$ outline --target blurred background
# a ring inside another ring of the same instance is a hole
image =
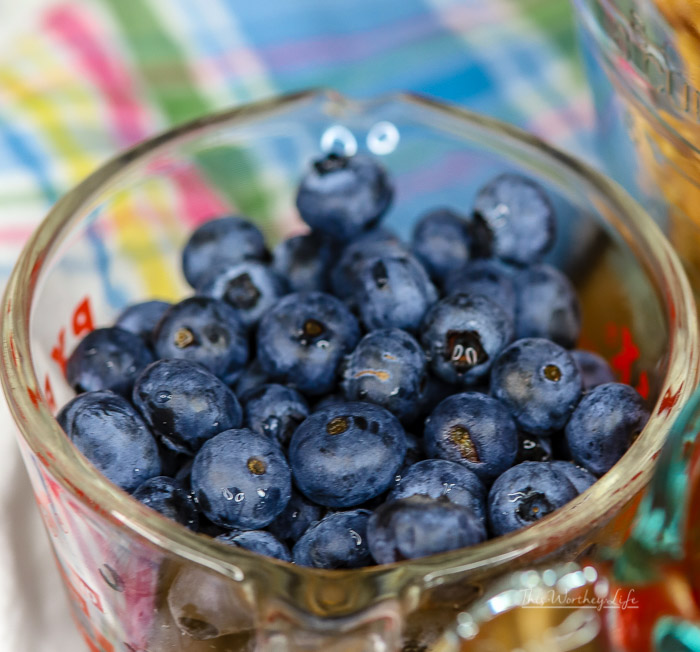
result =
[[[169,126],[221,108],[307,87],[328,86],[354,97],[367,97],[399,90],[422,92],[515,123],[566,149],[590,159],[593,114],[577,52],[571,9],[567,0],[360,0],[279,0],[256,2],[237,0],[88,0],[61,2],[46,0],[0,0],[0,284],[4,284],[24,241],[57,198],[111,155]],[[0,513],[5,523],[0,529],[0,649],[15,652],[79,651],[85,648],[73,628],[43,527],[40,523],[3,404],[0,450]]]

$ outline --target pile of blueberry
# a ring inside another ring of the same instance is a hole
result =
[[[568,278],[542,260],[556,237],[553,207],[541,186],[517,174],[500,175],[480,190],[470,216],[440,207],[419,219],[409,245],[377,225],[392,202],[393,185],[374,158],[331,154],[314,163],[300,184],[296,206],[311,232],[282,241],[270,254],[259,230],[240,216],[209,220],[193,233],[183,252],[183,273],[196,293],[174,305],[154,300],[128,307],[111,327],[94,330],[81,341],[68,360],[67,379],[79,394],[60,411],[59,421],[74,444],[111,481],[160,513],[224,543],[311,567],[350,568],[401,561],[467,546],[528,526],[570,501],[612,467],[643,428],[649,415],[641,397],[632,387],[616,382],[608,364],[594,353],[574,349],[580,330],[579,302]]]

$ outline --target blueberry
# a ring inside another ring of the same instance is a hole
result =
[[[244,409],[246,426],[252,430],[275,439],[281,444],[286,445],[297,427],[309,415],[309,408],[305,399],[294,389],[277,384],[265,384],[246,394]]]
[[[525,461],[530,461],[539,462],[548,461],[553,459],[553,453],[551,440],[547,437],[542,437],[522,432],[518,432],[518,452],[515,463],[518,464]]]
[[[360,319],[368,331],[386,328],[399,328],[411,331],[417,331],[426,312],[437,301],[437,292],[421,264],[412,256],[408,254],[398,255],[385,254],[374,257],[367,257],[359,267],[354,283],[355,290],[351,298],[352,305],[356,306]]]
[[[280,297],[287,293],[288,289],[286,281],[269,267],[257,261],[246,261],[235,265],[211,269],[211,273],[202,276],[202,281],[197,287],[197,294],[224,301],[234,308],[239,319],[247,328],[255,325],[266,311],[273,306]]]
[[[398,486],[404,476],[414,464],[425,459],[426,455],[421,442],[416,436],[408,432],[405,432],[406,442],[406,452],[402,466],[394,477],[389,490],[390,491]],[[381,494],[366,503],[368,509],[372,510],[384,502],[387,494]]]
[[[291,498],[284,510],[266,529],[288,545],[293,545],[311,525],[319,521],[323,516],[325,509],[308,500],[300,493],[293,489]]]
[[[558,460],[554,460],[549,463],[552,467],[565,474],[567,478],[571,483],[579,494],[583,492],[595,483],[597,478],[587,470],[571,462]]]
[[[421,341],[427,353],[433,372],[445,382],[464,386],[475,385],[484,379],[489,372],[493,361],[513,337],[513,323],[501,307],[485,297],[458,293],[440,300],[427,314],[422,326]]]
[[[329,278],[331,270],[337,259],[339,247],[333,240],[319,233],[313,232],[284,240],[275,247],[273,254],[273,268],[281,276],[287,279],[292,292],[327,291],[330,285]]]
[[[128,397],[136,378],[147,365],[153,361],[153,355],[149,347],[140,336],[120,328],[112,327],[96,329],[85,336],[74,350],[68,359],[66,367],[66,379],[77,393],[104,390],[110,390]]]
[[[237,375],[231,385],[234,392],[243,402],[247,394],[265,384],[269,381],[268,374],[262,368],[259,361],[255,358]]]
[[[642,398],[635,389],[628,385],[617,383],[608,383],[598,386],[585,395],[567,423],[565,433],[570,452],[574,460],[592,473],[599,476],[606,472],[619,460],[643,429],[649,417],[649,413]]]
[[[368,510],[359,509],[350,511],[330,513],[317,523],[310,526],[293,547],[293,562],[302,566],[332,569],[351,569],[371,565],[372,561],[367,544],[367,524],[370,514]]]
[[[359,327],[355,318],[341,301],[332,295],[316,292],[291,294],[284,297],[264,316],[259,325],[257,335],[257,354],[262,368],[271,378],[292,386],[310,395],[319,395],[332,391],[337,381],[338,367],[345,354],[354,348],[360,336]]]
[[[410,497],[386,503],[377,509],[370,518],[367,528],[367,535],[372,556],[378,564],[385,564],[432,555],[477,544],[487,539],[484,524],[469,506],[456,504],[444,498],[438,500],[425,496],[415,495]]]
[[[459,388],[437,377],[429,370],[426,376],[426,380],[422,385],[418,402],[418,409],[419,415],[425,417],[430,414],[437,404],[449,396],[460,391]]]
[[[546,462],[523,462],[505,471],[494,483],[489,492],[487,500],[491,530],[494,535],[499,536],[525,527],[546,516],[576,497],[577,492],[565,473]]]
[[[284,510],[291,496],[291,478],[288,465],[277,443],[265,436],[246,429],[224,431],[206,442],[195,457],[191,473],[191,485],[203,513],[214,523],[228,528],[257,529],[267,526]]]
[[[518,295],[516,317],[516,335],[518,339],[532,337],[549,339],[566,348],[572,348],[578,339],[581,328],[580,305],[575,290],[567,277],[555,268],[543,264],[532,266],[520,272],[516,277]]]
[[[189,478],[189,472],[183,472],[183,467],[187,466],[192,459],[191,455],[174,451],[159,442],[159,454],[161,461],[161,475],[186,480]]]
[[[312,414],[301,424],[292,437],[289,449],[289,460],[296,485],[306,497],[321,505],[343,508],[359,505],[379,495],[388,489],[401,466],[406,452],[406,437],[398,419],[385,409],[369,403],[349,402],[329,406]]]
[[[155,348],[158,358],[178,358],[200,363],[212,373],[227,383],[236,377],[238,371],[244,367],[248,357],[248,343],[245,328],[232,307],[222,301],[205,297],[191,297],[173,306],[167,311],[157,327],[155,334]]]
[[[116,320],[115,326],[140,336],[147,342],[151,343],[154,330],[164,313],[169,309],[172,304],[164,301],[153,300],[134,304],[125,308]]]
[[[346,241],[376,225],[388,208],[393,197],[393,188],[385,171],[374,159],[360,155],[349,157],[331,153],[315,161],[301,182],[296,199],[296,205],[303,220],[313,229],[341,241]]]
[[[394,231],[383,226],[380,226],[369,230],[361,232],[350,241],[345,244],[345,248],[366,247],[372,245],[381,245],[385,247],[393,247],[398,244],[404,252],[408,252],[408,250]]]
[[[192,465],[195,459],[191,456],[181,455],[182,461],[175,473],[171,474],[175,479],[180,481],[186,486],[190,486],[190,480]]]
[[[414,435],[408,432],[405,432],[407,446],[402,469],[407,469],[416,463],[425,459],[425,453],[421,441]]]
[[[198,527],[198,512],[193,498],[179,481],[169,477],[161,476],[156,476],[142,483],[132,495],[145,505],[167,517],[187,527],[196,531]]]
[[[582,393],[582,386],[580,373],[571,355],[562,347],[548,340],[535,338],[518,340],[505,349],[494,363],[491,378],[491,393],[508,407],[519,427],[526,432],[538,435],[546,435],[562,429],[576,406]]]
[[[315,403],[313,408],[313,412],[319,411],[331,405],[347,402],[343,393],[339,392],[334,393],[326,395]]]
[[[435,499],[443,497],[455,504],[468,506],[484,523],[486,518],[486,487],[475,473],[462,465],[451,461],[439,459],[429,459],[418,462],[408,469],[388,496],[386,501],[393,501],[416,495],[422,495]]]
[[[578,349],[570,352],[581,373],[583,388],[584,392],[587,392],[599,385],[615,382],[615,375],[612,369],[606,360],[598,354],[585,350]]]
[[[197,363],[179,359],[167,359],[158,361],[148,366],[137,380],[133,392],[133,401],[152,430],[165,446],[175,451],[192,455],[209,439],[220,432],[240,427],[242,423],[242,410],[233,392],[219,379]]]
[[[527,264],[539,261],[542,257],[553,245],[556,225],[553,207],[549,199],[540,185],[531,180],[516,174],[503,174],[490,182],[479,191],[474,206],[474,223],[473,232],[477,241],[477,248],[482,255],[493,256],[515,264]]]
[[[500,306],[510,318],[515,319],[517,295],[513,269],[504,263],[496,259],[477,259],[468,263],[463,267],[453,271],[447,276],[444,285],[445,295],[460,293],[484,296]]]
[[[470,226],[468,221],[447,207],[429,211],[416,224],[413,230],[412,249],[415,256],[419,259],[435,282],[441,284],[449,273],[464,266],[469,261],[471,243]]]
[[[59,423],[78,450],[108,479],[123,489],[131,492],[148,479],[161,474],[161,462],[156,441],[138,412],[122,397],[110,391],[96,391],[79,395],[63,407],[57,418]]]
[[[261,530],[237,531],[235,530],[215,537],[217,540],[227,545],[235,547],[242,548],[261,555],[278,559],[284,561],[291,562],[291,557],[290,552],[286,545],[269,532]]]
[[[450,396],[440,403],[425,422],[424,445],[429,456],[454,461],[473,471],[484,483],[494,479],[514,463],[518,450],[517,428],[506,407],[496,399],[480,393],[470,392]]]
[[[387,409],[401,419],[409,418],[416,413],[421,389],[426,379],[426,361],[425,354],[416,340],[404,331],[395,328],[374,331],[363,338],[349,357],[345,365],[343,387],[346,398],[350,401],[362,400],[377,404]]]
[[[398,257],[410,254],[403,243],[392,233],[383,229],[374,229],[354,239],[344,247],[341,258],[333,268],[331,274],[331,282],[333,293],[338,297],[345,300],[350,300],[360,286],[358,279],[360,271],[368,259],[380,256],[389,256]]]
[[[205,222],[194,231],[183,250],[182,261],[184,275],[190,285],[195,288],[201,283],[202,279],[211,269],[223,266],[231,266],[243,261],[252,260],[266,261],[269,257],[262,233],[250,222],[240,217],[223,217]]]

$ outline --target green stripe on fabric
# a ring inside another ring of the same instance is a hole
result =
[[[574,60],[578,57],[575,23],[571,2],[558,0],[510,0],[520,14],[537,26],[538,30],[550,40],[565,57]],[[571,66],[577,75],[580,71],[579,67]]]
[[[165,32],[146,1],[136,0],[102,0],[114,17],[125,41],[130,48],[133,61],[154,103],[172,126],[202,116],[213,109],[198,90],[182,54],[175,41]],[[243,150],[232,146],[220,146],[195,153],[194,157],[205,178],[220,194],[244,213],[268,220],[271,216],[272,206],[268,199],[268,194],[260,184],[260,180],[255,163]]]

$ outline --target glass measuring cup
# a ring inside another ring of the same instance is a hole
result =
[[[93,650],[154,652],[255,649],[266,650],[389,650],[433,645],[456,614],[480,594],[484,582],[511,569],[529,566],[541,559],[570,559],[597,543],[615,544],[625,537],[635,499],[650,477],[652,464],[677,413],[698,382],[697,314],[688,283],[674,254],[651,220],[618,187],[574,160],[514,128],[468,112],[407,94],[358,103],[335,94],[306,92],[207,117],[160,135],[114,159],[61,200],[28,244],[9,283],[4,304],[1,377],[38,502],[79,625]],[[424,209],[445,204],[468,209],[478,186],[500,171],[519,171],[538,179],[551,192],[558,209],[559,242],[550,259],[569,273],[583,300],[583,343],[610,359],[622,380],[636,385],[654,405],[649,423],[625,457],[587,492],[531,528],[469,548],[411,562],[352,571],[326,571],[298,567],[227,547],[158,516],[109,483],[71,446],[54,419],[55,410],[72,395],[61,373],[67,354],[87,330],[110,322],[125,304],[148,297],[175,299],[188,292],[179,270],[179,252],[191,228],[203,220],[226,211],[242,211],[263,230],[270,244],[303,228],[293,209],[294,188],[309,160],[330,149],[369,151],[380,157],[396,182],[397,200],[386,223],[405,237]]]

